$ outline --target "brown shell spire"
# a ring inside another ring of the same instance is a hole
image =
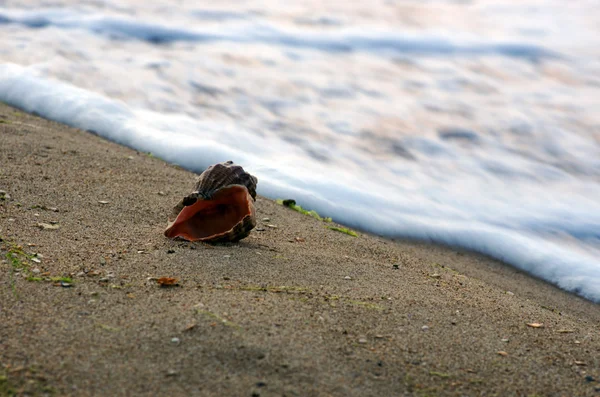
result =
[[[175,206],[169,219],[169,223],[164,235],[171,238],[180,237],[190,241],[218,242],[237,241],[248,236],[251,230],[256,226],[254,202],[256,197],[257,178],[244,171],[242,167],[230,161],[209,166],[200,176],[192,193],[184,198]]]

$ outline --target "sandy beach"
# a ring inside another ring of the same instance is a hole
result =
[[[258,228],[240,243],[216,245],[169,240],[162,235],[172,207],[191,190],[197,176],[154,157],[111,143],[91,134],[38,118],[0,103],[0,283],[0,395],[223,396],[600,396],[600,307],[484,256],[418,242],[392,241],[358,232],[358,238],[328,228],[333,225],[293,211],[261,196],[256,200]],[[177,278],[177,286],[161,287],[155,279],[163,277]]]

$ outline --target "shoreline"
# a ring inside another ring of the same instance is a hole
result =
[[[170,208],[191,189],[196,175],[80,130],[38,118],[0,103],[0,188],[11,196],[0,201],[0,222],[2,281],[0,301],[0,395],[9,390],[43,394],[45,389],[59,395],[253,395],[578,395],[600,395],[600,306],[482,255],[419,242],[393,241],[361,233],[356,238],[327,228],[322,222],[291,210],[263,197],[256,198],[258,225],[273,224],[235,244],[211,245],[168,240],[162,235]],[[154,278],[177,277],[179,287],[161,288]]]

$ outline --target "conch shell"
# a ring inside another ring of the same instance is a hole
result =
[[[180,237],[190,241],[217,242],[233,242],[245,238],[256,225],[254,202],[256,198],[256,192],[257,178],[244,171],[242,167],[230,161],[209,166],[200,176],[192,193],[184,198],[175,206],[169,219],[169,224],[164,234],[170,238]]]

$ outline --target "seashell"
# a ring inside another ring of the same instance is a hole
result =
[[[209,166],[200,176],[192,193],[181,200],[173,209],[165,235],[170,238],[180,237],[190,241],[217,242],[237,241],[248,236],[251,230],[256,226],[254,202],[256,198],[256,192],[257,178],[244,171],[242,167],[230,161]]]

